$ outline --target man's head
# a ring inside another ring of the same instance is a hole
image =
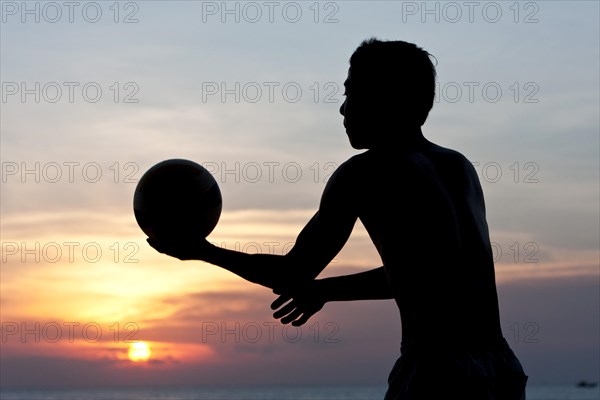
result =
[[[381,140],[377,135],[389,135],[396,134],[400,131],[417,130],[423,125],[434,103],[436,71],[429,57],[429,53],[413,44],[402,41],[382,41],[372,38],[362,42],[351,56],[348,77],[345,83],[347,97],[340,110],[344,117],[344,124],[354,148],[369,148]]]

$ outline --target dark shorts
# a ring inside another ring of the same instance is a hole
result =
[[[528,378],[518,360],[504,338],[493,344],[484,346],[421,351],[406,346],[402,346],[401,355],[394,365],[388,379],[388,388],[384,400],[426,400],[449,399],[472,400],[524,400],[526,383]]]

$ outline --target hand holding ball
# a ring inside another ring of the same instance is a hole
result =
[[[219,187],[213,176],[202,166],[192,161],[180,159],[171,159],[160,162],[149,169],[141,178],[136,187],[134,197],[134,210],[136,221],[145,234],[154,241],[172,243],[203,239],[213,231],[219,219],[222,208],[222,199]]]

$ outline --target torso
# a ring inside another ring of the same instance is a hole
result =
[[[442,344],[448,341],[469,343],[482,342],[501,335],[493,260],[481,187],[474,168],[461,153],[424,141],[410,150],[370,150],[353,158],[353,170],[357,174],[359,218],[369,233],[381,257],[401,315],[402,323],[402,339],[404,343]]]

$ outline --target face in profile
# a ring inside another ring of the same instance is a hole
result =
[[[356,149],[367,149],[372,147],[372,127],[369,129],[369,122],[373,119],[369,117],[369,110],[365,95],[359,92],[357,83],[352,80],[351,69],[349,69],[347,78],[344,83],[345,91],[345,100],[342,104],[339,111],[344,117],[343,123],[351,145]]]
[[[360,82],[355,75],[353,77],[351,67],[348,72],[348,77],[344,83],[345,89],[345,100],[341,106],[339,111],[344,117],[343,123],[351,145],[354,149],[369,149],[374,147],[384,135],[390,135],[395,128],[402,120],[399,116],[399,110],[392,107],[390,101],[383,98],[381,94],[377,95],[373,88],[369,88]]]

